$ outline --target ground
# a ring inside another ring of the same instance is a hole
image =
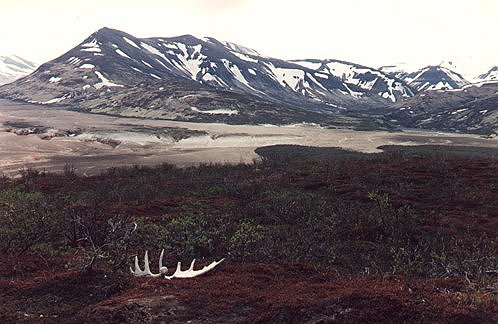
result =
[[[149,322],[165,321],[173,323],[191,321],[197,323],[243,322],[300,322],[317,323],[340,322],[433,322],[491,323],[497,320],[497,309],[490,296],[466,293],[465,283],[455,279],[415,280],[400,276],[356,276],[340,274],[332,268],[306,264],[268,264],[254,263],[235,265],[227,263],[206,276],[193,279],[167,281],[163,279],[129,278],[129,282],[122,283],[126,288],[112,287],[103,276],[95,274],[89,279],[77,273],[62,273],[50,274],[45,271],[31,273],[28,277],[9,280],[3,279],[1,284],[4,291],[1,296],[3,318],[7,321],[32,320],[55,321],[118,322]]]
[[[127,214],[151,231],[157,226],[170,231],[168,239],[186,222],[207,233],[213,230],[210,224],[192,223],[187,208],[201,208],[200,220],[211,214],[228,226],[224,231],[215,231],[213,235],[228,235],[226,240],[208,236],[200,243],[170,245],[175,252],[166,258],[168,265],[175,263],[177,255],[184,255],[186,263],[193,256],[202,256],[200,266],[225,256],[227,260],[207,275],[192,279],[134,278],[127,270],[127,264],[114,273],[103,265],[83,274],[78,266],[81,256],[71,246],[59,251],[34,249],[19,256],[8,251],[2,252],[0,268],[0,312],[3,322],[21,321],[68,322],[190,322],[197,323],[244,322],[298,322],[317,323],[340,322],[434,322],[495,323],[498,319],[496,263],[498,215],[498,166],[493,152],[470,149],[450,153],[441,148],[420,147],[414,151],[388,148],[386,153],[373,157],[347,151],[283,146],[260,150],[264,161],[259,164],[240,166],[206,166],[181,170],[165,166],[155,169],[114,170],[95,177],[78,177],[69,173],[65,175],[26,175],[20,180],[3,179],[0,188],[39,192],[54,200],[61,195],[83,198],[76,191],[89,192],[105,190],[108,212]],[[444,250],[430,246],[428,251],[408,256],[418,270],[399,268],[405,264],[386,257],[382,251],[406,246],[392,239],[398,232],[371,222],[371,218],[380,216],[374,204],[382,202],[383,197],[389,197],[395,212],[408,205],[419,222],[402,235],[408,239],[420,238],[406,234],[412,232],[425,238],[446,239],[453,244]],[[239,220],[246,224],[249,217],[267,236],[248,250],[232,247]],[[328,213],[321,209],[312,209],[318,216],[319,227],[309,226],[309,220],[298,221],[287,216],[308,217],[306,210],[298,213],[296,209],[312,207],[322,200],[334,211],[334,225],[327,228]],[[149,247],[154,272],[159,247],[152,240],[130,247],[138,253]],[[336,235],[341,241],[327,241],[336,248],[331,252],[302,233],[327,239],[324,235]],[[384,263],[364,257],[370,255],[386,258]],[[283,246],[278,244],[282,233],[286,239]],[[133,201],[125,198],[129,195],[142,197]],[[141,191],[133,191],[139,179]],[[116,188],[120,188],[110,196],[108,188]],[[262,207],[269,202],[270,213]],[[373,210],[360,218],[365,209]],[[284,251],[289,245],[296,251]],[[338,207],[346,209],[343,217]],[[300,245],[310,246],[303,252]],[[351,215],[357,215],[359,221],[354,221]],[[271,188],[271,195],[263,194]]]

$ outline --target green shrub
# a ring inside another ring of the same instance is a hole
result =
[[[39,192],[28,193],[11,189],[0,191],[0,251],[20,255],[28,251],[36,244],[49,241],[50,237],[57,229],[57,218],[54,210],[45,198],[43,194]]]
[[[257,260],[261,249],[264,242],[264,238],[266,234],[263,226],[254,223],[250,221],[242,221],[238,226],[235,232],[230,239],[229,244],[230,253],[235,259],[242,260]]]
[[[253,202],[248,205],[249,218],[256,219],[262,223],[276,225],[280,224],[295,225],[306,223],[318,215],[324,207],[325,203],[319,200],[316,195],[294,189],[277,189],[264,191],[261,195],[258,200]]]
[[[386,239],[387,240],[408,239],[417,234],[417,225],[420,223],[417,217],[408,206],[402,206],[396,209],[393,205],[388,194],[381,194],[376,191],[372,191],[368,193],[368,197],[376,204],[370,215],[373,224],[372,225],[377,227],[380,235],[379,239],[382,240]]]
[[[222,254],[226,254],[228,244],[227,241],[227,228],[225,220],[219,217],[205,213],[201,210],[196,211],[186,211],[180,216],[171,220],[165,227],[165,232],[164,240],[170,243],[173,250],[169,252],[178,259],[182,258],[205,257],[212,255]]]

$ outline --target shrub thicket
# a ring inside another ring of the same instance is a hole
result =
[[[461,276],[481,287],[491,280],[492,271],[497,269],[497,236],[472,231],[457,236],[440,225],[427,228],[427,224],[438,224],[442,212],[397,201],[396,194],[414,188],[434,193],[437,199],[455,201],[455,195],[469,199],[480,199],[472,187],[465,186],[454,173],[453,159],[445,155],[441,161],[436,154],[429,157],[430,165],[442,174],[448,173],[444,183],[418,180],[391,181],[389,176],[369,167],[389,163],[397,165],[399,174],[407,161],[418,158],[405,153],[391,153],[366,157],[348,152],[330,159],[323,159],[322,151],[308,150],[307,155],[319,154],[319,161],[296,158],[285,163],[282,155],[266,157],[264,162],[238,166],[210,165],[180,169],[167,165],[152,168],[138,167],[111,169],[96,178],[79,178],[70,167],[61,175],[49,175],[26,170],[21,179],[16,181],[4,179],[4,190],[0,191],[0,252],[15,255],[29,252],[56,255],[49,250],[71,251],[82,270],[101,269],[124,270],[134,255],[150,250],[152,259],[164,248],[166,262],[185,261],[195,257],[211,261],[228,256],[228,262],[308,262],[332,265],[345,271],[356,273],[390,273],[426,277]],[[147,207],[157,205],[159,200],[165,206],[163,211],[148,211]],[[355,183],[355,187],[349,187],[344,191],[349,182]],[[213,204],[214,197],[222,202]],[[175,199],[176,203],[163,203]]]

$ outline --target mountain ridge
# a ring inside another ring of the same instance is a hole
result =
[[[257,51],[232,43],[219,41],[213,38],[200,39],[190,35],[184,35],[173,37],[136,38],[124,32],[105,27],[93,33],[74,48],[53,60],[42,65],[31,75],[18,81],[10,87],[0,89],[0,93],[7,97],[41,103],[72,103],[78,100],[93,97],[102,87],[107,89],[133,86],[142,82],[179,77],[190,79],[203,84],[226,89],[238,89],[278,103],[295,104],[317,109],[334,110],[384,106],[389,101],[393,102],[412,95],[411,89],[406,88],[401,81],[390,78],[379,71],[352,63],[342,63],[349,71],[349,79],[343,79],[335,73],[328,73],[293,62],[257,55]],[[360,81],[367,79],[373,87],[365,87]],[[322,60],[323,65],[331,64],[333,60]],[[53,84],[58,86],[47,86],[47,81]]]

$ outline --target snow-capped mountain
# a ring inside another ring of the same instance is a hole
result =
[[[380,68],[380,70],[392,77],[400,79],[404,81],[413,89],[417,92],[436,90],[450,90],[459,89],[469,84],[469,82],[460,74],[446,67],[439,65],[435,66],[427,66],[416,71],[412,72],[408,72],[408,70],[401,67],[393,66],[384,66]]]
[[[218,88],[236,90],[276,102],[329,111],[358,108],[379,107],[412,95],[412,90],[401,81],[388,76],[381,71],[347,62],[328,60],[324,61],[314,60],[288,61],[270,58],[260,55],[257,51],[232,43],[219,41],[213,38],[197,38],[190,35],[168,38],[137,38],[123,32],[103,27],[73,49],[52,61],[45,63],[30,75],[0,89],[0,94],[6,97],[43,103],[74,103],[86,98],[94,98],[110,91],[116,91],[142,83],[160,80],[165,81],[180,77]]]
[[[413,88],[420,92],[428,90],[448,90],[459,89],[470,83],[461,76],[461,75],[451,70],[441,66],[428,66],[416,72],[404,76],[403,79]]]
[[[36,67],[34,63],[15,55],[7,55],[5,56],[0,56],[0,85],[8,83],[13,81],[19,78],[27,75],[34,71]]]
[[[497,82],[498,80],[498,66],[495,66],[485,73],[478,76],[476,80],[479,82],[488,82],[486,81]]]

